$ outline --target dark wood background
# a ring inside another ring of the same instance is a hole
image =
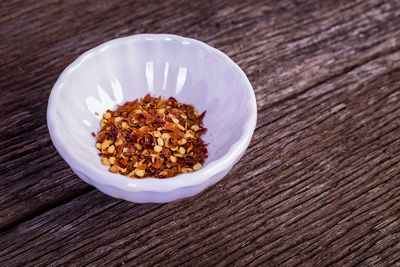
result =
[[[0,117],[0,266],[118,265],[183,265],[192,266],[237,265],[291,266],[299,264],[310,266],[332,265],[341,266],[400,266],[400,1],[279,0],[273,1],[108,1],[6,0],[0,2]],[[258,124],[252,141],[245,155],[223,180],[194,197],[166,204],[134,204],[106,196],[80,180],[60,157],[51,142],[46,125],[46,108],[50,91],[61,71],[83,52],[108,40],[137,33],[172,33],[201,40],[223,51],[242,67],[254,87],[258,106]]]

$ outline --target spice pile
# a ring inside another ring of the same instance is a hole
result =
[[[106,110],[100,123],[102,128],[98,133],[98,139],[95,146],[100,150],[99,155],[103,164],[110,166],[109,171],[115,173],[138,178],[153,177],[164,178],[201,169],[204,162],[208,155],[206,145],[200,137],[208,130],[203,127],[203,119],[205,115],[205,110],[200,116],[193,106],[180,103],[174,98],[164,99],[160,97],[154,98],[148,94],[142,99],[128,102],[121,106],[115,111]]]

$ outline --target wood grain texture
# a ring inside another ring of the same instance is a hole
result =
[[[11,0],[0,2],[0,86],[2,94],[0,116],[0,266],[13,266],[108,265],[256,266],[334,265],[339,266],[400,266],[400,5],[398,1],[311,1],[295,0],[273,1],[95,1],[32,1]],[[110,39],[144,32],[177,34],[201,40],[223,51],[242,67],[248,76],[255,90],[258,108],[258,124],[251,143],[245,155],[222,181],[194,197],[166,204],[134,204],[108,197],[81,181],[69,168],[52,145],[46,126],[46,110],[49,93],[58,76],[64,68],[83,52]]]

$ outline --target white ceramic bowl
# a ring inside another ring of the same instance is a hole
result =
[[[245,74],[230,58],[218,50],[196,40],[167,34],[141,34],[109,41],[83,54],[64,70],[51,91],[47,112],[48,127],[53,143],[62,157],[79,177],[108,195],[139,203],[150,202],[167,202],[194,195],[223,178],[244,153],[255,129],[257,113],[255,96],[252,87]],[[199,112],[207,110],[203,123],[208,130],[203,138],[208,144],[209,156],[201,170],[165,179],[150,178],[142,179],[133,179],[117,174],[110,173],[107,167],[102,165],[95,144],[95,138],[90,135],[92,131],[96,133],[100,128],[99,122],[106,109],[115,109],[117,105],[142,97],[147,93],[155,96],[174,97],[181,102],[194,105]]]

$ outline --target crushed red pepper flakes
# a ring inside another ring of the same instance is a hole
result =
[[[149,177],[166,178],[193,171],[200,170],[205,160],[208,156],[207,145],[200,137],[208,131],[203,125],[203,120],[206,113],[205,111],[199,115],[192,105],[180,103],[173,97],[166,99],[160,97],[154,98],[148,94],[143,98],[128,102],[118,107],[116,111],[106,110],[100,123],[102,128],[98,133],[98,139],[95,147],[100,151],[99,155],[103,164],[109,166],[109,172],[118,173],[133,178],[144,178]]]

